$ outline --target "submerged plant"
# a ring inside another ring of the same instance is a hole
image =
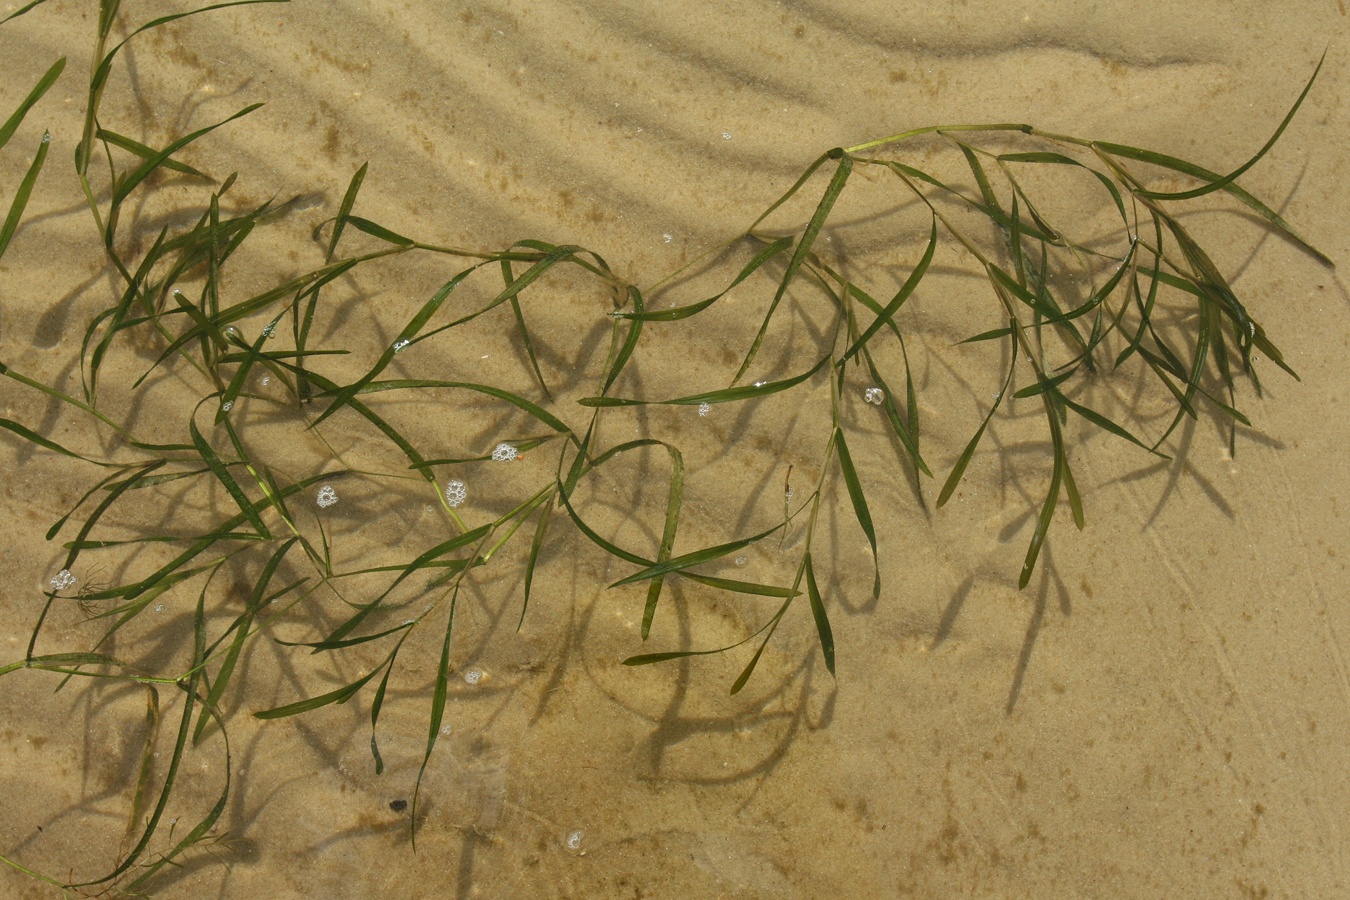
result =
[[[1235,403],[1236,378],[1256,379],[1258,357],[1295,374],[1176,212],[1180,204],[1222,191],[1323,262],[1280,216],[1236,183],[1276,143],[1313,85],[1315,73],[1265,146],[1226,176],[1162,153],[1007,124],[932,126],[822,154],[778,200],[715,253],[647,289],[625,282],[602,257],[579,246],[524,239],[498,252],[451,247],[399,233],[357,213],[366,167],[353,174],[335,216],[314,229],[323,261],[311,271],[242,295],[229,274],[256,231],[290,211],[286,203],[232,208],[233,174],[211,189],[198,219],[184,227],[161,226],[146,248],[124,232],[157,174],[212,183],[176,156],[216,128],[250,114],[256,105],[155,149],[109,129],[97,113],[121,44],[107,49],[119,3],[104,0],[76,170],[119,290],[112,304],[89,321],[80,350],[81,391],[73,396],[4,366],[3,375],[87,420],[104,444],[100,452],[73,449],[7,418],[0,425],[21,439],[104,470],[46,536],[67,549],[23,657],[0,669],[2,676],[25,668],[143,685],[150,722],[128,830],[135,836],[107,875],[65,889],[117,884],[131,892],[212,834],[229,796],[228,714],[239,705],[235,676],[259,637],[326,657],[357,654],[365,673],[327,692],[253,713],[263,719],[285,718],[363,695],[369,703],[373,765],[382,771],[378,722],[398,666],[410,636],[431,632],[440,648],[426,720],[424,771],[445,725],[458,599],[518,533],[524,559],[519,621],[525,621],[551,528],[566,524],[629,571],[610,587],[641,586],[641,638],[650,636],[666,586],[678,579],[729,595],[778,603],[755,630],[727,648],[674,647],[626,659],[633,666],[756,645],[730,689],[740,691],[793,604],[809,607],[827,670],[836,670],[821,516],[839,488],[872,556],[871,596],[882,592],[875,496],[855,462],[851,403],[881,410],[896,454],[916,483],[935,475],[922,450],[918,392],[902,317],[944,247],[961,248],[993,301],[988,327],[965,342],[1002,346],[992,403],[944,479],[936,505],[950,501],[997,412],[1015,399],[1036,399],[1043,414],[1049,472],[1017,583],[1029,584],[1062,497],[1077,528],[1086,518],[1069,459],[1071,421],[1121,439],[1158,458],[1178,425],[1204,411],[1230,424],[1251,424]],[[700,414],[790,391],[807,398],[824,386],[817,459],[768,503],[769,527],[694,550],[680,545],[686,470],[680,447],[656,436],[611,443],[602,425],[646,405],[692,407]],[[726,381],[673,398],[633,394],[645,333],[705,314],[741,287],[763,290],[764,307]],[[446,276],[353,378],[343,356],[359,357],[367,327],[332,299],[359,272],[415,255],[451,264]],[[558,281],[605,300],[608,346],[587,390],[551,383],[542,362],[560,350],[529,325],[531,296]],[[892,218],[922,216],[928,239],[913,248],[898,290],[878,297],[822,239],[857,192]],[[354,566],[335,551],[331,521],[365,485],[437,510],[437,525]],[[664,501],[649,529],[606,529],[594,521],[601,508],[586,492],[606,467],[653,456],[665,459]],[[524,367],[519,378],[491,383],[417,361],[493,316],[509,330]],[[218,733],[227,775],[218,800],[188,832],[163,839],[164,814],[184,757]],[[1165,421],[1148,435],[1089,404],[1092,383],[1116,377],[1171,406]],[[407,416],[426,417],[447,395],[472,397],[473,416],[488,428],[446,457]],[[1075,175],[1112,214],[1112,231],[1084,238],[1056,221],[1054,195]],[[153,655],[139,652],[147,611],[192,596],[190,642]],[[781,583],[720,575],[716,564],[777,541],[792,560],[792,576]],[[86,651],[44,652],[44,627],[78,607],[104,628]],[[681,302],[681,278],[709,261],[739,267],[725,289]],[[963,168],[945,179],[905,161],[904,148],[920,141],[944,143]],[[160,691],[181,693],[182,708],[165,772],[149,763],[160,738]],[[810,324],[808,347],[763,363],[777,323],[790,314]],[[48,150],[45,137],[0,229],[0,255],[15,232]],[[144,497],[193,511],[202,526],[134,524]],[[0,130],[0,150],[63,69],[57,61]],[[329,439],[338,416],[364,436],[359,465]],[[503,507],[477,506],[471,472],[496,485]],[[96,558],[105,561],[102,583],[71,589]],[[814,205],[803,224],[780,224],[809,192]],[[134,380],[107,375],[145,359]],[[133,35],[192,13],[152,20]],[[1164,191],[1159,175],[1191,186]],[[154,406],[155,416],[133,417],[135,406]],[[751,381],[752,372],[796,369]]]

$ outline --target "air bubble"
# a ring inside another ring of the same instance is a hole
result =
[[[699,416],[704,417],[708,415],[711,410],[711,405],[709,402],[705,401],[699,404],[698,411]]]
[[[316,503],[321,508],[328,508],[338,502],[338,497],[333,487],[329,485],[323,485],[318,491],[316,497]]]
[[[407,339],[400,339],[393,344],[392,348],[395,354],[399,353],[409,345],[410,341]]]
[[[569,852],[576,853],[581,853],[585,835],[584,831],[578,829],[574,829],[566,834],[564,838],[564,846]]]
[[[441,736],[447,736],[451,734],[451,725],[447,723],[441,726],[440,731]]]
[[[508,443],[503,442],[498,444],[492,452],[491,457],[494,461],[505,462],[509,462],[515,460],[519,455],[516,447]]]
[[[465,683],[471,685],[476,685],[480,683],[484,674],[482,670],[476,667],[472,667],[464,671],[463,676]]]
[[[730,141],[732,139],[732,135],[727,131],[723,131],[721,134],[722,139],[726,141]]]
[[[242,340],[242,334],[238,328],[233,325],[228,325],[222,331],[222,335],[229,339],[233,339]]]
[[[456,508],[465,502],[467,495],[467,491],[466,484],[460,480],[451,480],[445,487],[445,497],[448,504],[451,508]]]
[[[164,603],[158,603],[154,608],[155,613],[161,613],[164,611],[165,607]]]
[[[738,567],[745,567],[748,563],[748,558],[743,555],[735,557],[734,563]]]
[[[52,578],[50,583],[55,591],[61,591],[67,589],[75,584],[77,579],[68,569],[62,569]]]
[[[221,412],[228,412],[232,409],[233,405],[233,401],[226,401],[221,404]]]
[[[264,326],[261,332],[262,337],[265,339],[270,339],[273,335],[276,325],[275,321]]]
[[[881,405],[885,399],[885,393],[880,387],[869,387],[864,392],[864,401],[873,405]]]

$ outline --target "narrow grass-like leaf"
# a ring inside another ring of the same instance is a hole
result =
[[[645,400],[633,398],[591,397],[578,399],[578,405],[589,407],[608,407],[658,405],[698,405],[702,403],[717,404],[756,398],[787,390],[811,378],[830,362],[830,356],[825,356],[805,373],[782,380],[721,389],[669,400]]]
[[[839,164],[814,213],[801,235],[778,288],[747,354],[732,381],[733,384],[743,376],[753,362],[776,309],[806,258],[825,223],[835,203],[842,192],[852,171],[853,158],[841,150],[832,150],[828,156],[839,160]]]
[[[666,515],[661,542],[657,552],[656,565],[660,565],[669,562],[678,527],[684,484],[684,466],[682,454],[672,445],[665,445],[671,458],[671,473],[669,485]],[[664,581],[664,575],[659,575],[650,581],[641,628],[641,636],[644,641],[649,635]]]
[[[38,6],[46,2],[46,0],[30,0],[32,1],[10,13],[2,19],[0,19],[0,24],[2,24],[23,15]],[[23,871],[28,872],[28,870],[15,866]],[[42,878],[46,881],[51,881],[50,879]],[[30,872],[28,874],[35,874]],[[50,882],[54,884],[57,882]]]
[[[880,596],[879,560],[876,533],[862,486],[852,460],[842,428],[836,427],[835,441],[840,467],[858,522],[869,542],[874,562],[874,574],[873,597]]]
[[[556,432],[568,436],[575,445],[580,443],[568,425],[540,406],[516,394],[490,385],[466,382],[425,379],[393,379],[384,381],[371,382],[363,386],[358,393],[365,394],[394,390],[421,390],[429,388],[446,388],[470,390],[504,400]]]
[[[613,317],[652,322],[664,322],[675,321],[689,317],[705,310],[727,294],[774,257],[792,246],[794,236],[786,235],[769,243],[752,258],[723,290],[704,300],[684,306],[663,309],[636,311],[630,313],[618,312],[610,313]]]
[[[325,254],[325,260],[331,262],[337,246],[351,213],[368,169],[368,163],[363,163],[354,174],[345,192],[336,217],[333,221],[333,227]]]
[[[419,769],[413,794],[410,816],[410,831],[413,850],[415,851],[417,808],[420,795],[420,787],[439,736],[445,709],[450,671],[450,652],[458,593],[458,584],[452,594],[434,688],[428,727],[428,737],[423,760]]]
[[[333,691],[290,704],[253,713],[254,717],[265,720],[288,717],[336,703],[344,703],[392,662],[395,653],[391,653],[383,661],[364,676]]]
[[[552,515],[552,503],[550,497],[550,502],[542,504],[541,509],[529,550],[524,577],[524,596],[519,620],[517,624],[517,632],[522,625],[529,605],[534,575],[540,552],[543,545]]]
[[[1289,125],[1311,89],[1325,60],[1326,50],[1322,56],[1305,86],[1297,99],[1269,139],[1249,160],[1227,175],[1210,181],[1201,187],[1186,191],[1172,192],[1162,192],[1143,190],[1137,192],[1139,196],[1157,200],[1183,200],[1196,198],[1228,186],[1262,159],[1276,143]]]
[[[1128,224],[1129,220],[1119,188],[1111,178],[1077,160],[1059,153],[1046,151],[1000,154],[997,159],[1002,162],[1011,162],[1041,164],[1046,163],[1065,165],[1082,168],[1093,175],[1103,185],[1110,195],[1123,221]]]
[[[415,246],[417,242],[369,220],[358,216],[348,216],[346,222],[355,228],[361,231],[386,242],[397,246],[410,248]]]
[[[325,644],[341,640],[353,631],[371,613],[376,610],[387,596],[410,575],[446,554],[478,541],[490,535],[496,523],[488,523],[435,546],[426,551],[402,568],[399,574],[389,586],[370,602],[359,607],[357,612],[327,636]]]
[[[0,128],[0,149],[7,144],[29,111],[45,94],[61,75],[67,59],[63,57],[52,65]],[[31,8],[30,6],[15,13],[6,19],[19,15]]]
[[[270,540],[271,534],[263,521],[257,508],[242,489],[196,426],[195,419],[190,419],[189,425],[192,438],[198,453],[240,508],[244,515],[260,536]]]
[[[1014,398],[1021,399],[1036,396],[1047,390],[1052,390],[1065,381],[1077,374],[1076,368],[1063,373],[1032,384],[1013,393]]]
[[[421,330],[455,289],[476,270],[476,265],[458,273],[439,289],[420,309],[402,330],[396,340],[384,351],[372,368],[356,381],[340,389],[329,405],[311,424],[312,429],[344,406],[357,394],[363,391],[392,361],[397,354],[414,342]]]
[[[219,711],[219,703],[229,683],[245,643],[250,636],[254,619],[263,608],[267,597],[267,587],[287,552],[297,543],[298,539],[293,537],[282,544],[268,560],[254,585],[253,591],[243,614],[238,617],[231,627],[235,636],[218,671],[203,705],[203,711],[199,718],[193,738],[194,743],[199,742],[208,720],[208,714]]]
[[[1011,350],[1012,361],[1010,362],[1008,374],[991,408],[959,457],[940,492],[937,503],[939,508],[945,505],[959,483],[984,433],[1006,394],[1011,383],[1017,356],[1017,349],[1015,345]]]
[[[1110,163],[1113,156],[1136,160],[1186,174],[1211,184],[1222,182],[1223,176],[1187,161],[1154,151],[1109,142],[1093,141],[1091,147]],[[1325,265],[1334,267],[1335,263],[1303,237],[1278,214],[1235,182],[1227,182],[1221,188],[1276,227],[1283,234]]]
[[[204,612],[200,600],[194,620],[194,652],[191,673],[180,685],[184,695],[182,717],[156,805],[145,824],[139,841],[126,855],[116,868],[102,878],[71,886],[86,887],[114,880],[132,867],[140,857],[153,837],[170,799],[191,730],[191,722],[196,703],[198,686],[202,678],[200,665],[204,649]]]
[[[937,221],[934,215],[928,244],[920,261],[911,272],[905,282],[883,311],[862,334],[848,351],[843,356],[844,361],[851,359],[873,336],[883,325],[892,323],[892,317],[912,294],[926,273],[934,255],[937,241]]]
[[[644,303],[641,293],[636,287],[629,285],[626,290],[628,297],[634,305],[634,315],[622,343],[609,366],[600,394],[606,394],[628,363],[639,341],[643,324]]]
[[[745,547],[749,546],[777,532],[783,527],[782,523],[750,537],[706,548],[656,563],[640,571],[613,583],[609,587],[618,587],[665,575],[672,572],[677,572],[718,559]]]
[[[232,115],[216,123],[193,132],[173,142],[154,156],[144,161],[134,170],[126,175],[118,184],[113,194],[111,203],[114,207],[119,206],[145,178],[179,150],[203,136],[226,124],[249,114],[263,106],[260,102],[245,107]],[[275,0],[245,0],[245,2],[275,2]]]
[[[1019,578],[1019,589],[1025,588],[1029,581],[1052,520],[1067,465],[1064,455],[1062,436],[1059,431],[1058,419],[1053,411],[1047,411],[1047,418],[1050,423],[1053,448],[1053,464],[1050,485],[1038,516],[1033,534]]]
[[[5,418],[0,418],[0,428],[6,429],[16,434],[25,440],[66,456],[99,465],[103,464],[68,449],[52,441],[16,422]]]
[[[125,136],[100,127],[97,132],[98,138],[113,146],[126,150],[143,159],[153,158],[158,152],[153,148]],[[182,174],[203,179],[210,180],[210,176],[187,164],[171,159],[166,159],[161,164],[162,168]]]
[[[51,136],[45,131],[39,147],[11,203],[6,219],[0,227],[0,256],[3,256],[13,236],[17,230],[23,211],[27,204],[39,173],[45,160]]]
[[[791,599],[787,599],[770,620],[763,630],[765,632],[764,637],[753,656],[733,683],[729,693],[734,696],[743,688],[753,673],[763,653],[791,602]]]
[[[831,675],[835,675],[835,649],[832,631],[814,573],[811,553],[807,552],[804,557],[804,562],[809,600],[816,626],[822,652],[827,668]]]
[[[1075,412],[1096,426],[1128,441],[1164,459],[1172,458],[1159,452],[1154,448],[1149,446],[1107,417],[1089,408],[1076,403],[1062,394],[1056,393],[1056,400]]]
[[[909,370],[907,353],[905,354],[906,400],[906,421],[901,420],[892,389],[874,362],[868,349],[863,347],[864,360],[872,379],[880,387],[884,394],[883,407],[893,431],[907,452],[912,463],[917,471],[931,478],[933,474],[920,454],[917,400],[912,379]],[[905,352],[902,342],[902,354]]]

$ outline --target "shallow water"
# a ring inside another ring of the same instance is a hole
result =
[[[1350,312],[1341,278],[1245,218],[1202,213],[1188,219],[1304,380],[1262,370],[1267,398],[1238,397],[1256,428],[1240,431],[1236,459],[1211,418],[1177,432],[1170,465],[1103,435],[1076,444],[1071,457],[1088,512],[1080,534],[1062,510],[1033,583],[1015,590],[1044,471],[1012,467],[1045,449],[1015,415],[972,464],[958,498],[935,511],[936,493],[999,382],[997,358],[952,343],[997,323],[956,255],[911,311],[927,456],[939,475],[916,490],[855,387],[856,460],[873,492],[884,593],[871,602],[871,556],[837,489],[826,542],[839,678],[826,673],[806,605],[791,610],[744,692],[728,697],[745,652],[644,668],[621,666],[635,652],[731,644],[761,626],[773,610],[672,583],[647,645],[638,639],[645,589],[604,587],[633,571],[556,524],[519,631],[527,528],[459,597],[446,724],[418,794],[416,853],[407,829],[443,626],[408,644],[380,720],[381,776],[371,763],[368,695],[301,717],[263,723],[248,714],[339,687],[383,658],[367,646],[327,662],[269,639],[314,640],[315,618],[332,628],[341,605],[299,606],[253,644],[227,706],[233,790],[214,843],[153,884],[154,896],[773,897],[864,896],[1336,896],[1350,887],[1346,588],[1344,367]],[[217,175],[240,171],[235,202],[301,196],[237,269],[238,297],[320,264],[309,230],[334,213],[353,171],[370,162],[359,213],[398,232],[452,245],[495,248],[524,237],[583,244],[644,288],[743,229],[823,150],[937,122],[1007,121],[1153,148],[1228,172],[1261,146],[1331,42],[1321,79],[1274,152],[1242,180],[1334,260],[1346,259],[1345,12],[1333,4],[1138,3],[1111,13],[1064,1],[1035,15],[980,1],[898,16],[882,3],[746,4],[733,12],[696,5],[502,3],[467,5],[341,3],[250,6],[198,16],[137,39],[109,89],[103,125],[157,146],[260,99],[268,106],[199,142],[190,162]],[[69,162],[80,130],[94,10],[55,0],[0,29],[0,110],[12,109],[55,57],[69,55],[68,70],[0,155],[0,186],[8,198],[45,126],[55,145],[21,229],[0,265],[0,360],[72,393],[85,320],[109,302],[111,283]],[[136,780],[147,699],[139,687],[73,684],[55,695],[56,676],[19,672],[0,688],[0,854],[58,879],[99,877],[118,859]],[[680,551],[770,527],[787,465],[804,486],[821,451],[823,380],[807,401],[779,393],[752,408],[656,407],[612,423],[612,441],[657,435],[680,444],[688,473]],[[96,469],[6,441],[3,560],[13,582],[0,596],[2,664],[22,658],[45,587],[65,556],[42,535],[99,476]],[[448,526],[421,483],[352,476],[332,484],[339,501],[324,513],[338,570],[390,563]],[[764,301],[745,290],[701,318],[651,331],[629,393],[674,397],[726,384]],[[331,370],[354,378],[456,266],[421,257],[372,267],[335,291],[322,338],[358,351]],[[527,305],[561,409],[590,394],[608,348],[608,297],[593,284],[559,277]],[[402,464],[353,419],[334,418],[319,442],[295,419],[256,401],[240,411],[291,477],[332,464],[387,472]],[[518,349],[497,319],[400,354],[396,372],[533,388]],[[658,541],[667,461],[659,454],[605,471],[583,498],[597,528],[634,546]],[[877,199],[827,236],[856,272],[893,291],[923,247],[926,218],[883,229],[865,215],[900,201]],[[389,404],[389,415],[423,446],[485,450],[514,432],[477,400],[451,397],[437,410]],[[176,441],[200,392],[186,379],[163,377],[138,404],[118,388],[153,359],[130,352],[112,367],[102,400],[153,436]],[[147,611],[113,649],[171,671],[187,654],[197,587]],[[552,472],[548,445],[505,467],[474,469],[463,515],[501,514]],[[212,735],[189,757],[167,817],[195,823],[220,795],[224,745]],[[93,452],[108,439],[9,382],[2,415]],[[124,228],[149,244],[160,226],[195,219],[205,189],[166,183]],[[112,530],[207,521],[221,510],[173,493],[132,502]],[[782,378],[801,370],[818,321],[804,300],[764,352]],[[769,540],[715,574],[790,582],[799,545]],[[86,648],[99,631],[68,605],[47,631],[48,652]],[[658,298],[690,303],[735,271],[723,266]],[[37,880],[6,871],[0,894],[55,896]],[[85,584],[125,576],[112,555],[76,574]],[[128,24],[177,7],[126,3]],[[165,689],[162,714],[170,735],[182,709]],[[237,569],[217,616],[257,569]],[[1129,384],[1101,389],[1107,402],[1132,403]]]

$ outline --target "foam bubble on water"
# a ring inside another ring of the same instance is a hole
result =
[[[318,491],[316,495],[316,503],[321,508],[326,508],[330,507],[338,502],[338,497],[336,492],[332,486],[328,485],[323,485]]]
[[[494,461],[505,462],[509,462],[515,460],[519,455],[516,447],[508,443],[503,442],[498,444],[492,452],[491,457]]]
[[[569,852],[576,853],[584,853],[582,849],[585,836],[584,830],[579,829],[574,829],[566,833],[563,842],[565,847]]]
[[[452,508],[456,508],[465,502],[467,495],[467,486],[463,481],[455,479],[448,482],[445,488],[445,495],[448,505]]]
[[[54,591],[61,591],[67,589],[75,584],[77,579],[68,569],[61,569],[51,580],[51,584]]]

